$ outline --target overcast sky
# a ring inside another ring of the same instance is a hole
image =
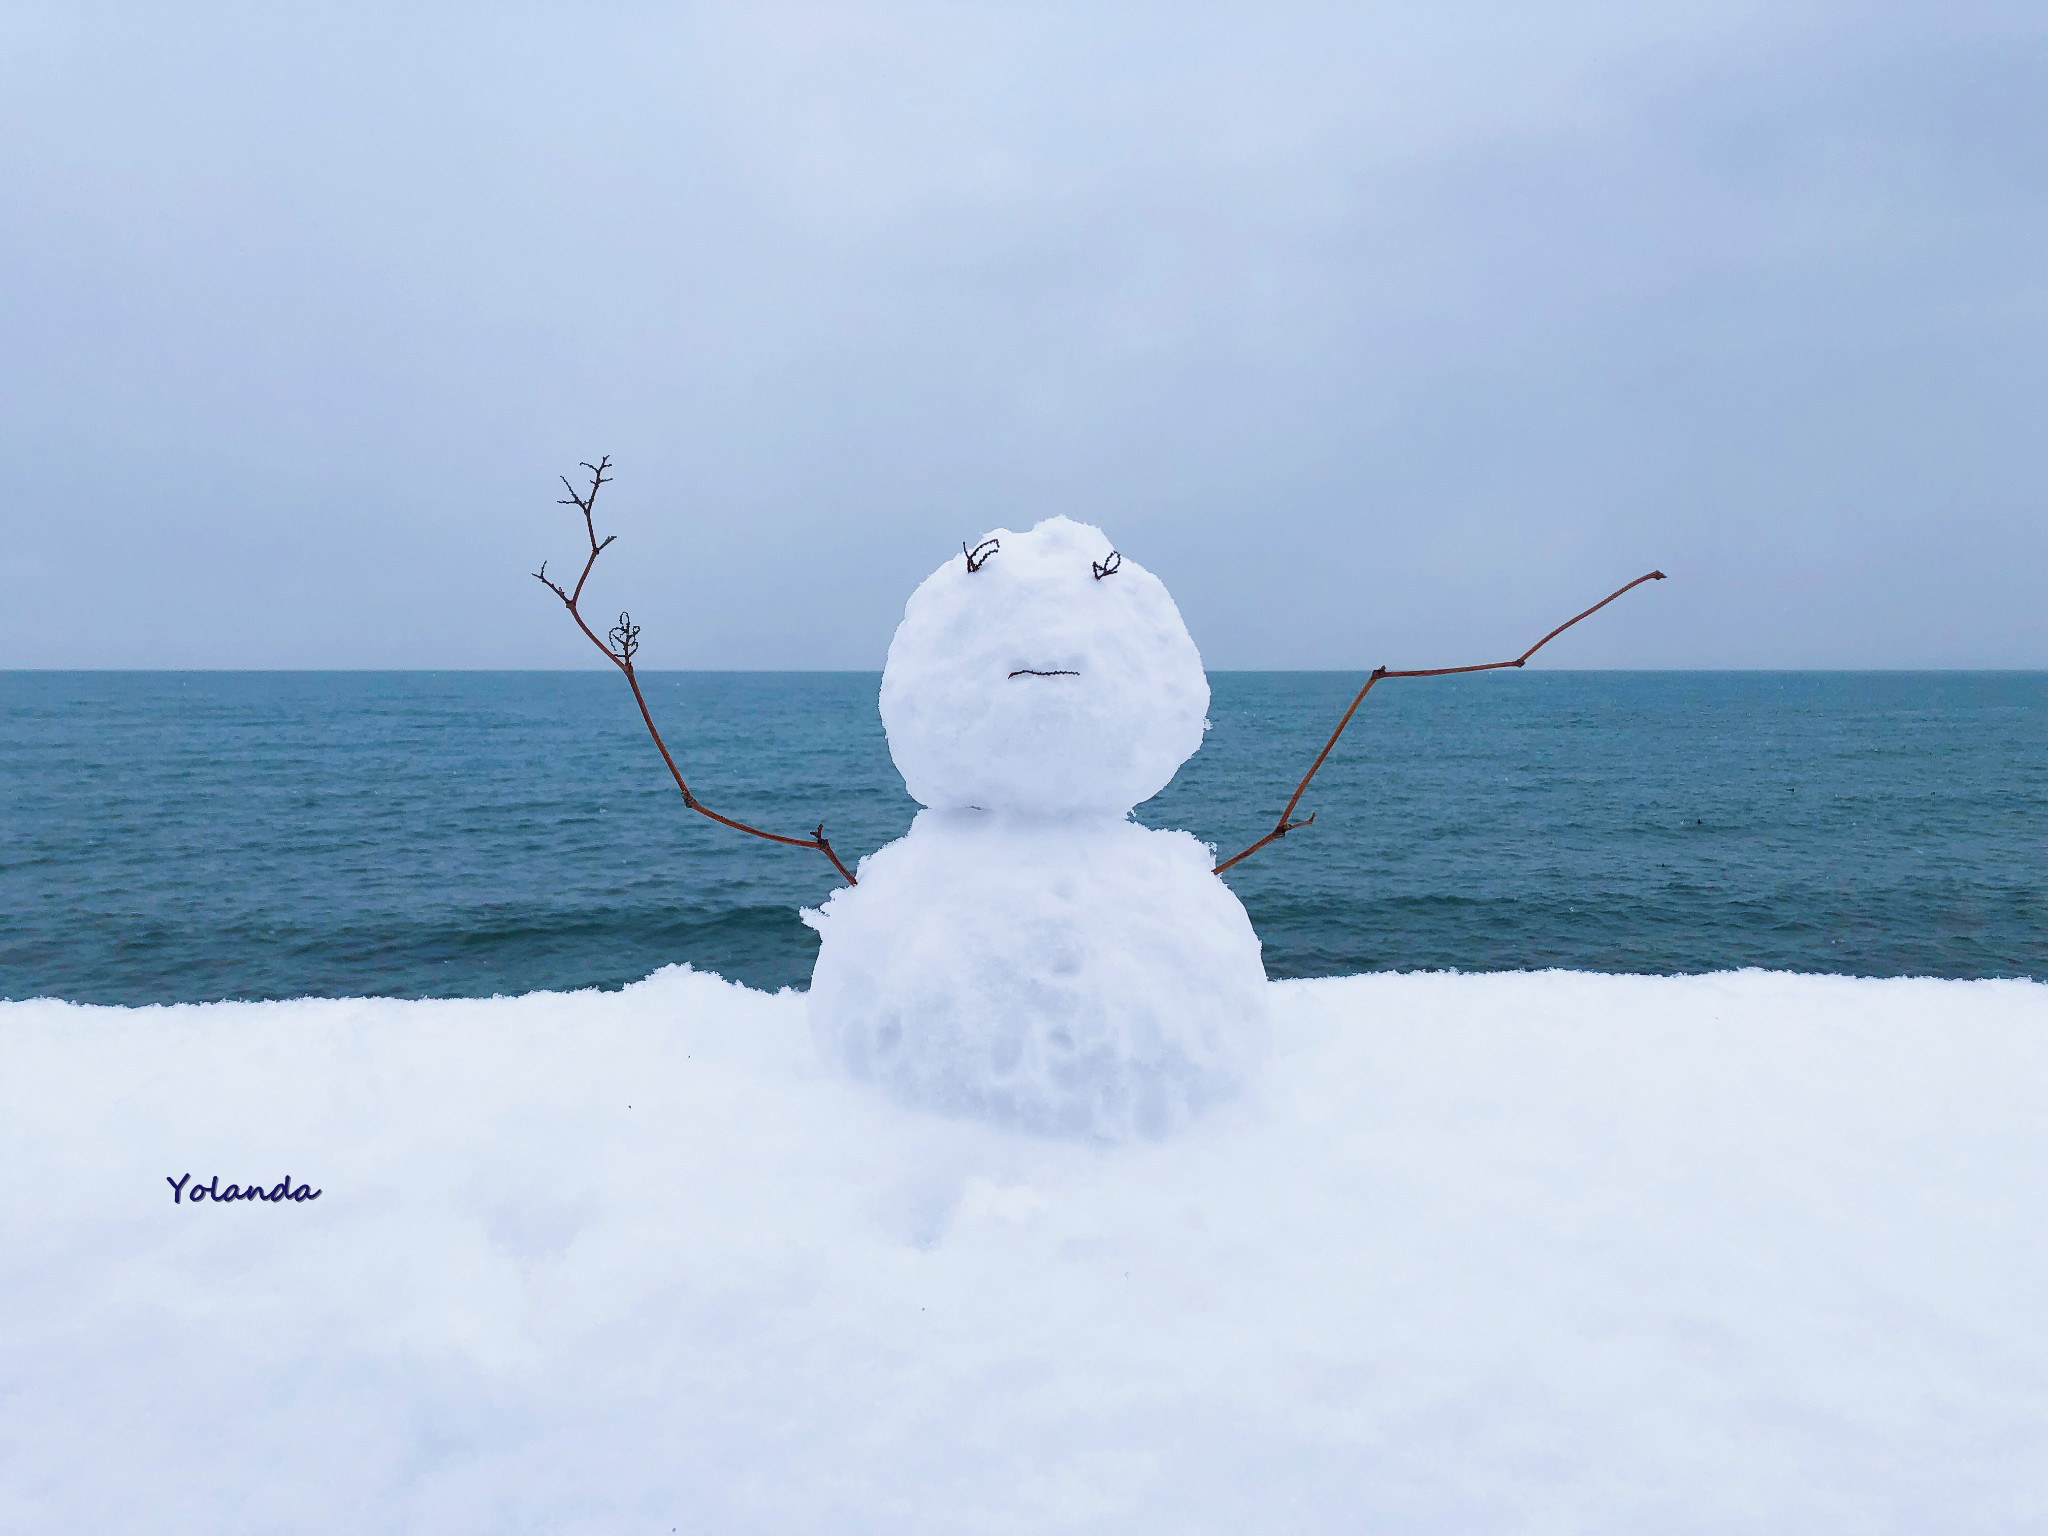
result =
[[[1543,653],[1555,667],[2048,666],[2048,30],[2039,4],[938,5],[33,7],[0,10],[1,667],[543,667],[601,665],[527,571],[573,560],[580,535],[553,476],[610,453],[594,611],[634,610],[647,667],[878,668],[909,590],[964,539],[1059,512],[1094,522],[1170,585],[1209,666],[1352,668],[1497,660],[1631,576],[1668,571]]]

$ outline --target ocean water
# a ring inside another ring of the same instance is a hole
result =
[[[804,984],[816,948],[796,909],[823,899],[834,879],[823,857],[730,833],[683,808],[615,673],[0,673],[0,995],[128,1004],[315,995],[470,996],[623,984],[678,960],[760,987]],[[1588,673],[1520,671],[1380,684],[1302,803],[1318,820],[1231,870],[1277,978],[1419,968],[1696,972],[1744,966],[1878,976],[2048,976],[2048,673]],[[699,799],[728,815],[801,836],[820,820],[847,862],[903,832],[915,811],[889,761],[871,674],[647,673],[648,698]],[[1188,829],[1229,855],[1265,832],[1363,678],[1336,673],[1216,674],[1205,747],[1138,819]]]

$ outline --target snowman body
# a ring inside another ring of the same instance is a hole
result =
[[[857,881],[804,917],[822,936],[808,1004],[812,1033],[826,1060],[912,1104],[1037,1130],[1117,1139],[1161,1135],[1239,1087],[1267,1047],[1266,987],[1258,941],[1240,902],[1211,871],[1211,852],[1185,832],[1151,831],[1129,821],[1131,807],[1157,793],[1201,742],[1209,694],[1198,654],[1164,586],[1135,562],[1115,557],[1101,531],[1056,517],[1023,534],[997,529],[983,558],[954,557],[913,594],[889,652],[880,701],[892,754],[922,812],[906,836],[860,862]]]

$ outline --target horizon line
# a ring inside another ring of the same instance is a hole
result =
[[[0,675],[436,675],[440,674],[610,676],[615,669],[593,667],[53,667],[0,667]],[[1562,667],[1531,664],[1517,670],[1525,673],[1676,674],[1728,673],[1754,675],[1829,673],[1848,675],[1895,674],[2048,673],[2048,665],[1821,666]],[[637,667],[639,675],[762,676],[881,675],[883,668],[807,668],[785,667],[665,668]],[[1363,664],[1347,667],[1205,667],[1205,675],[1361,675],[1374,669]]]

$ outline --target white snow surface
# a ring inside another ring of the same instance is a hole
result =
[[[819,1063],[800,994],[765,995],[675,968],[622,991],[451,1002],[329,1001],[126,1010],[37,1002],[1,1005],[0,1528],[12,1532],[2039,1532],[2048,1511],[2048,987],[2022,982],[1863,981],[1747,972],[1701,977],[1379,975],[1271,986],[1274,1052],[1242,1093],[1166,1137],[1111,1145],[908,1110]],[[288,1175],[322,1191],[308,1203],[173,1204],[167,1175],[270,1185]]]
[[[857,888],[841,887],[804,919],[823,936],[807,1003],[813,1036],[824,1058],[910,1104],[1042,1131],[1115,1139],[1163,1135],[1238,1089],[1268,1047],[1267,986],[1257,936],[1237,895],[1211,873],[1213,851],[1185,832],[1154,831],[1108,815],[1046,818],[926,809],[907,835],[860,862]]]
[[[1100,529],[1055,516],[1022,533],[1000,527],[987,536],[999,546],[970,571],[966,554],[953,556],[913,592],[887,655],[879,704],[892,755],[912,797],[931,809],[978,808],[1048,816],[1082,813],[1121,814],[1159,792],[1202,741],[1210,692],[1197,650],[1166,587],[1136,561],[1117,555]],[[1114,574],[1094,574],[1114,562]]]

